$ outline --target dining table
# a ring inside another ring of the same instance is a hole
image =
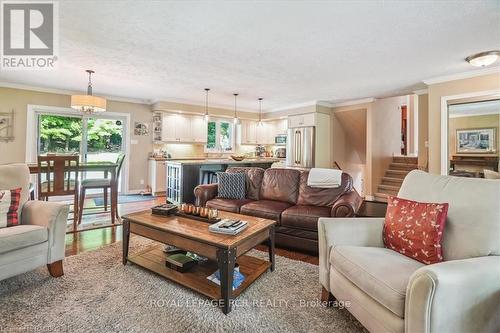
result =
[[[91,162],[83,162],[79,163],[78,170],[79,172],[100,171],[104,172],[105,179],[110,174],[111,186],[111,221],[114,225],[118,214],[118,210],[117,206],[118,202],[118,185],[117,174],[116,174],[118,165],[116,162],[102,161],[95,161]],[[42,165],[40,170],[37,162],[28,163],[30,174],[37,174],[40,172],[45,172],[47,168]]]

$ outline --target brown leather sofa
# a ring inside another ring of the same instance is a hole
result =
[[[317,254],[318,250],[318,237],[317,222],[319,217],[349,217],[354,216],[362,202],[362,199],[352,186],[352,178],[346,173],[342,173],[342,185],[338,188],[328,189],[312,188],[307,185],[308,171],[292,169],[285,169],[273,168],[265,170],[260,168],[244,167],[227,168],[226,172],[235,173],[246,173],[247,177],[246,192],[246,198],[241,200],[217,198],[217,192],[218,184],[199,185],[194,189],[197,205],[210,207],[225,211],[233,212],[275,220],[278,222],[276,229],[276,246]]]

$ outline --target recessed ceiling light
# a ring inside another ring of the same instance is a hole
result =
[[[500,51],[487,51],[468,56],[465,60],[468,62],[472,65],[476,67],[485,67],[490,65],[494,63],[499,59],[500,55]]]

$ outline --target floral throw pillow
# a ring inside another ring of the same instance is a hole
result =
[[[431,264],[443,261],[442,250],[442,240],[448,209],[448,203],[424,203],[388,196],[388,204],[383,231],[383,240],[386,247],[425,264]]]
[[[18,213],[21,191],[21,187],[16,189],[8,190],[0,190],[0,228],[14,226],[19,224]]]

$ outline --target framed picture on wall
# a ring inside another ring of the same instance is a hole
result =
[[[477,153],[488,154],[495,153],[497,148],[496,145],[496,128],[478,128],[476,129],[458,129],[456,134],[457,148],[457,153]]]

